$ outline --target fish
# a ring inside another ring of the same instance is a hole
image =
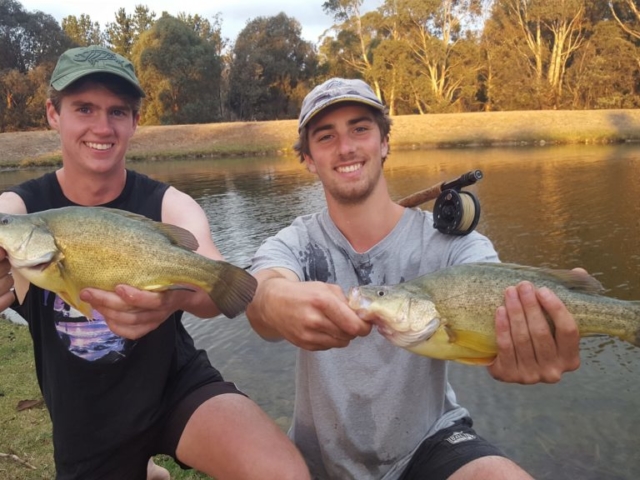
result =
[[[506,263],[468,263],[448,267],[396,285],[382,286],[371,285],[352,287],[348,292],[348,304],[361,318],[376,324],[379,332],[394,344],[419,355],[473,365],[490,365],[497,355],[495,328],[495,311],[503,303],[505,289],[526,280],[538,287],[547,287],[559,297],[575,318],[581,336],[608,335],[640,347],[640,301],[628,301],[604,296],[604,288],[598,280],[583,271],[551,269]],[[547,317],[552,333],[554,323]]]
[[[197,287],[205,291],[223,314],[230,319],[239,315],[253,298],[257,284],[256,278],[243,269],[227,262],[210,259],[194,252],[198,247],[197,239],[188,231],[177,226],[155,221],[140,215],[113,208],[71,206],[25,214],[0,214],[0,246],[6,251],[11,268],[17,301],[22,304],[31,284],[55,293],[89,320],[93,319],[91,305],[79,299],[82,288],[92,287],[112,292],[118,284],[126,284],[145,291],[158,292],[176,289],[193,290]]]

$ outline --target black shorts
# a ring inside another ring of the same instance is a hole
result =
[[[95,458],[76,466],[73,470],[58,474],[57,480],[77,479],[96,480],[145,480],[146,476],[148,460],[156,454],[165,454],[171,456],[184,468],[189,467],[176,460],[176,450],[180,439],[188,421],[199,406],[211,398],[225,393],[245,394],[238,390],[234,383],[221,381],[203,385],[190,393],[149,429],[126,444],[120,446],[108,455]]]
[[[505,456],[500,450],[478,435],[472,427],[472,421],[469,417],[465,417],[423,441],[414,454],[399,480],[422,480],[426,479],[433,480],[445,480],[463,466],[476,459],[487,456]]]

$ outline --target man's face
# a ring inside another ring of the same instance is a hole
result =
[[[355,104],[339,104],[328,108],[311,121],[308,127],[309,149],[311,155],[305,155],[305,162],[309,171],[317,174],[323,184],[326,195],[343,204],[353,204],[364,200],[371,194],[379,183],[382,173],[383,158],[387,156],[388,148],[387,139],[382,139],[379,128],[370,109],[366,106]]]
[[[59,114],[51,102],[47,101],[47,116],[50,126],[59,132],[62,146],[63,161],[67,165],[81,168],[94,172],[105,172],[115,168],[122,168],[129,141],[137,127],[139,116],[134,114],[129,105],[122,99],[98,83],[88,82],[82,89],[62,98]]]

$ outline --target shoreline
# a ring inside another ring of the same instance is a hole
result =
[[[394,116],[390,142],[392,150],[424,150],[436,148],[475,148],[543,146],[566,144],[600,144],[640,142],[640,109],[616,110],[482,112]],[[161,126],[140,126],[131,141],[127,160],[131,162],[196,158],[227,158],[231,157],[295,155],[292,146],[297,139],[297,120],[276,120],[270,121]],[[61,165],[61,155],[57,132],[50,130],[0,133],[0,169],[18,169]]]

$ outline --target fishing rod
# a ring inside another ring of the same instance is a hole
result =
[[[453,235],[466,235],[475,229],[480,217],[480,204],[476,196],[470,192],[462,191],[462,188],[472,185],[483,178],[481,170],[472,170],[451,181],[443,182],[400,199],[397,203],[408,208],[414,208],[436,198],[433,211],[434,219],[434,228],[438,229],[441,233]]]

